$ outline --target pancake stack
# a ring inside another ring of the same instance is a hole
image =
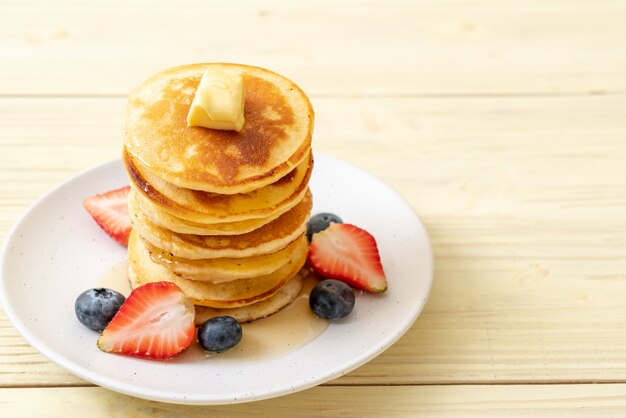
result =
[[[308,184],[313,166],[313,157],[310,149],[314,115],[309,100],[297,85],[276,73],[256,67],[232,64],[196,64],[168,69],[147,80],[130,93],[127,107],[123,159],[130,180],[129,211],[133,227],[128,246],[130,276],[133,287],[149,282],[168,281],[176,283],[196,306],[196,322],[200,323],[213,316],[229,315],[242,322],[263,318],[279,310],[293,300],[302,288],[304,273],[299,273],[306,260],[308,245],[304,230],[313,204]],[[245,94],[245,124],[240,132],[186,126],[186,117],[203,73],[210,66],[228,73],[242,75]]]

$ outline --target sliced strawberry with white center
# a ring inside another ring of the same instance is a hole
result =
[[[87,211],[104,231],[122,245],[127,246],[128,242],[128,238],[132,227],[130,221],[129,216],[127,199],[130,189],[130,185],[122,188],[95,195],[84,200],[83,205]]]
[[[107,352],[158,359],[166,359],[177,355],[189,347],[195,337],[195,328],[194,321],[195,313],[193,305],[178,286],[170,282],[153,282],[141,286],[134,289],[99,338],[97,344],[100,349]]]
[[[314,271],[325,277],[343,281],[353,287],[373,293],[381,293],[387,289],[387,283],[381,262],[376,242],[373,236],[366,231],[351,224],[344,224],[332,223],[326,230],[313,235],[308,257],[309,262]]]

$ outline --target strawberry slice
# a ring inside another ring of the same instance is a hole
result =
[[[127,246],[131,227],[128,209],[127,198],[130,190],[130,186],[126,186],[121,188],[92,196],[84,200],[83,206],[105,232],[122,245]]]
[[[332,223],[327,229],[313,236],[308,256],[309,262],[314,271],[323,276],[343,281],[353,287],[372,293],[381,293],[387,289],[387,283],[381,262],[376,242],[373,236],[366,231],[351,224]]]
[[[166,359],[177,355],[189,347],[195,337],[195,328],[194,321],[195,313],[193,305],[178,286],[170,282],[153,282],[141,286],[134,289],[98,339],[97,345],[103,351],[127,355],[145,357],[155,359]]]

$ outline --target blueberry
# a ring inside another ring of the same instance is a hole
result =
[[[328,228],[331,223],[343,223],[342,219],[336,215],[331,213],[320,213],[311,217],[307,225],[307,229],[306,234],[309,241],[310,242],[312,238],[313,234],[318,233]]]
[[[75,312],[79,321],[88,328],[95,331],[102,332],[113,318],[126,299],[123,295],[113,290],[105,288],[94,288],[81,293],[75,301]]]
[[[354,307],[355,303],[355,296],[351,287],[345,283],[337,280],[327,279],[317,284],[312,290],[309,297],[309,304],[313,312],[319,317],[323,319],[335,320],[343,318],[350,314]]]
[[[239,343],[242,337],[242,330],[240,324],[233,318],[229,316],[218,316],[210,319],[206,321],[198,328],[197,335],[198,340],[201,346],[206,350],[213,353],[217,353],[225,351],[233,347]]]

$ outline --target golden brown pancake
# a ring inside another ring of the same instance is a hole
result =
[[[134,229],[145,239],[155,246],[177,257],[194,260],[216,258],[240,258],[272,253],[285,247],[305,232],[308,218],[312,205],[312,196],[308,190],[306,194],[300,203],[273,221],[251,232],[245,234],[228,236],[205,236],[176,233],[156,225],[150,221],[140,209],[134,208],[130,213],[130,218]]]
[[[267,317],[277,312],[296,299],[299,295],[303,287],[304,281],[309,271],[303,268],[291,279],[274,295],[259,302],[237,308],[227,309],[219,309],[195,305],[195,323],[199,326],[208,319],[218,316],[227,315],[232,317],[240,323],[253,321]]]
[[[194,304],[218,308],[233,308],[248,305],[269,298],[280,290],[288,280],[295,276],[305,263],[309,245],[303,245],[295,251],[291,260],[285,265],[271,274],[250,279],[245,279],[224,283],[217,284],[209,282],[201,282],[183,279],[173,273],[163,265],[153,262],[148,251],[139,235],[133,230],[130,235],[128,247],[129,267],[129,274],[132,280],[140,284],[159,281],[168,281],[177,284],[181,289]]]
[[[265,318],[279,311],[297,298],[300,294],[303,288],[304,282],[309,273],[309,269],[303,268],[276,293],[270,297],[261,301],[248,305],[235,308],[211,308],[206,306],[194,305],[195,311],[195,325],[199,326],[208,319],[218,316],[227,315],[232,317],[240,323],[249,322]],[[137,281],[137,277],[133,274],[130,281],[133,289],[140,285]]]
[[[312,106],[303,91],[291,81],[271,71],[257,67],[235,64],[192,64],[168,69],[157,74],[145,81],[131,92],[128,99],[125,124],[125,147],[132,156],[147,166],[153,174],[168,182],[184,188],[201,190],[223,194],[245,193],[272,183],[284,176],[305,158],[310,148],[314,117]],[[203,72],[210,67],[229,73],[242,75],[245,89],[245,122],[242,131],[226,131],[187,126],[186,117]]]
[[[302,197],[306,190],[313,166],[312,153],[294,169],[276,182],[245,194],[224,195],[196,190],[181,188],[169,183],[150,173],[146,167],[131,158],[128,152],[123,152],[123,158],[131,183],[145,197],[164,210],[177,217],[199,223],[211,223],[232,222],[260,218],[266,218],[280,212],[284,212],[286,207],[293,207]]]
[[[306,236],[304,234],[278,252],[253,257],[237,258],[218,258],[212,259],[190,260],[172,256],[171,254],[154,246],[147,241],[143,242],[148,250],[153,261],[166,267],[174,273],[186,279],[200,281],[209,281],[215,283],[219,283],[256,277],[272,273],[289,262],[295,251],[303,245],[308,245]]]
[[[154,223],[159,226],[176,232],[185,234],[208,235],[237,235],[250,232],[274,220],[283,213],[290,209],[300,202],[294,201],[292,205],[286,206],[276,213],[268,217],[235,222],[229,222],[206,224],[199,223],[182,219],[175,216],[163,210],[146,198],[140,192],[136,192],[133,187],[130,192],[128,201],[129,207],[132,207],[131,212],[140,206],[144,214]]]

